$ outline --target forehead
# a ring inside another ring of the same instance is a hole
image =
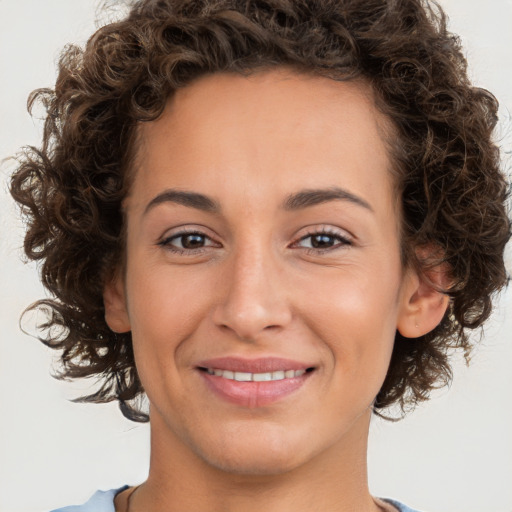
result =
[[[371,88],[363,82],[340,82],[317,76],[301,75],[289,70],[278,69],[245,76],[225,73],[205,76],[174,94],[169,100],[161,117],[155,121],[140,126],[138,154],[133,192],[144,195],[146,200],[166,187],[192,189],[209,194],[230,194],[234,179],[242,179],[254,194],[271,183],[275,191],[293,188],[315,188],[340,185],[378,200],[384,189],[390,189],[390,161],[384,135],[388,130],[387,121],[375,107]]]

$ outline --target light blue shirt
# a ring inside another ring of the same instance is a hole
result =
[[[97,491],[84,505],[69,506],[51,511],[52,512],[115,512],[114,499],[117,494],[128,488],[128,485],[120,488],[107,491]]]
[[[115,512],[114,499],[117,494],[128,488],[128,485],[120,488],[107,491],[97,491],[85,504],[76,506],[70,506],[50,511],[53,512]],[[401,512],[418,512],[398,502],[388,499],[384,499],[389,503],[396,507]]]

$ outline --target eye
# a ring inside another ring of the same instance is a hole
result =
[[[196,249],[205,246],[206,242],[206,238],[204,235],[196,233],[192,233],[190,234],[184,234],[175,236],[171,238],[168,242],[168,244],[172,243],[174,245],[182,249]]]
[[[323,230],[316,232],[310,233],[300,238],[294,245],[300,247],[311,250],[311,251],[320,252],[338,248],[349,245],[352,245],[352,241],[348,237],[338,233]]]
[[[180,254],[187,253],[196,253],[208,247],[216,247],[220,246],[209,237],[203,233],[199,232],[179,232],[163,239],[158,244],[166,249]]]

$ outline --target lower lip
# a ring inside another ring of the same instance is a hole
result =
[[[301,376],[297,377],[273,381],[253,382],[241,382],[209,374],[204,371],[199,371],[207,385],[216,395],[228,402],[249,408],[253,408],[262,407],[279,401],[300,389],[313,372],[307,372]]]

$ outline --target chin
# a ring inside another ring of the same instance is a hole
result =
[[[243,476],[274,476],[286,473],[292,471],[301,465],[300,461],[288,454],[282,453],[270,453],[267,451],[263,453],[230,454],[202,454],[202,458],[211,466],[223,472]]]
[[[222,471],[229,473],[241,475],[268,476],[286,473],[298,467],[309,457],[303,451],[303,448],[309,444],[298,441],[294,443],[290,435],[279,436],[274,433],[251,432],[246,428],[244,432],[223,436],[224,439],[213,440],[206,445],[202,443],[195,447],[196,454],[210,466]]]

